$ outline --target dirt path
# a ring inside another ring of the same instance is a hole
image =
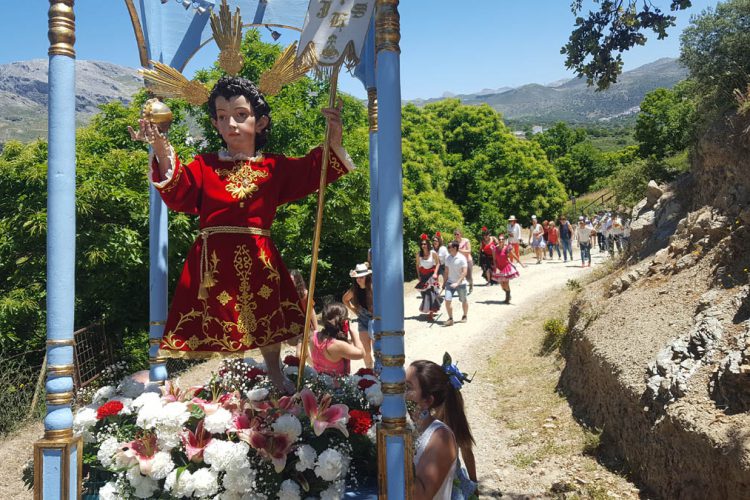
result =
[[[433,324],[418,315],[419,295],[412,282],[405,285],[406,364],[416,359],[429,359],[440,362],[445,351],[449,351],[463,372],[476,373],[474,381],[464,386],[463,392],[470,422],[477,444],[475,452],[483,498],[541,498],[569,493],[586,498],[624,498],[637,496],[637,489],[630,483],[601,466],[583,451],[596,447],[596,434],[585,431],[573,420],[566,402],[553,391],[559,374],[561,361],[553,355],[542,356],[538,354],[543,336],[542,323],[551,317],[565,318],[571,294],[565,287],[568,280],[581,280],[605,260],[594,250],[594,268],[580,268],[580,262],[544,261],[540,265],[532,264],[526,257],[527,267],[520,270],[522,276],[511,283],[513,299],[510,305],[501,304],[504,296],[499,286],[485,286],[479,270],[475,269],[475,288],[469,297],[470,307],[467,322],[443,328],[445,313]],[[0,442],[0,460],[6,465],[0,477],[0,489],[6,498],[32,498],[20,481],[20,470],[24,462],[31,457],[31,443],[41,435],[41,425],[35,424]],[[181,385],[203,382],[217,363],[210,362],[192,369],[181,377]],[[456,319],[460,318],[460,305],[454,305]]]

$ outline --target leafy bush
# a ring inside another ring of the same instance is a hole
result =
[[[567,326],[563,320],[556,318],[545,320],[543,327],[545,334],[541,348],[541,353],[545,355],[550,353],[555,350],[563,348],[567,339],[569,332]]]

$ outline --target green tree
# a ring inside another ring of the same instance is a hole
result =
[[[692,102],[679,90],[656,89],[646,94],[641,103],[641,111],[636,119],[635,130],[635,136],[640,154],[644,157],[651,156],[661,159],[686,148],[690,140],[695,109]]]
[[[637,45],[644,45],[648,38],[642,33],[651,29],[660,40],[667,36],[667,29],[675,25],[675,16],[664,13],[650,1],[638,2],[638,0],[594,0],[600,7],[589,11],[587,17],[576,17],[575,27],[561,53],[566,55],[565,67],[573,69],[579,77],[585,77],[589,85],[596,85],[598,90],[604,90],[617,81],[623,65],[621,53]],[[670,10],[675,11],[686,9],[691,6],[691,0],[670,0]],[[583,8],[583,0],[572,0],[571,7],[573,14],[577,16]]]
[[[585,141],[587,137],[587,132],[583,129],[570,127],[564,122],[557,122],[550,128],[532,137],[534,141],[538,142],[546,154],[548,159],[553,162],[557,159],[570,153],[575,145]]]
[[[685,29],[681,37],[681,61],[688,69],[695,86],[695,95],[700,96],[702,114],[713,116],[735,106],[733,94],[735,89],[745,90],[750,82],[750,0],[730,0],[717,4],[715,9],[708,8],[692,20],[691,25]]]

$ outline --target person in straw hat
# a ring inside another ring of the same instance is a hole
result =
[[[354,284],[343,294],[342,301],[349,311],[350,311],[357,317],[357,325],[359,337],[364,350],[364,360],[366,368],[373,368],[374,364],[372,353],[373,338],[371,331],[371,323],[373,316],[373,301],[372,272],[366,263],[361,263],[356,265],[354,269],[350,271],[350,275],[354,280]]]
[[[521,227],[514,215],[511,215],[508,220],[507,233],[508,237],[507,241],[513,246],[514,254],[517,259],[520,254]],[[520,260],[517,261],[520,263]]]

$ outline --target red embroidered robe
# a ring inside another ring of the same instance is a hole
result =
[[[170,307],[160,348],[160,356],[200,358],[219,354],[238,353],[273,344],[295,337],[303,332],[304,309],[290,275],[268,233],[279,205],[299,199],[318,190],[323,149],[317,148],[301,159],[272,154],[242,162],[220,160],[217,154],[198,155],[190,164],[183,166],[175,156],[172,177],[159,185],[158,165],[152,163],[152,178],[167,206],[173,210],[200,215],[200,230],[216,231],[205,237],[200,234],[189,251]],[[326,181],[332,182],[347,172],[346,164],[331,151]],[[231,231],[238,228],[252,228],[258,235]]]

